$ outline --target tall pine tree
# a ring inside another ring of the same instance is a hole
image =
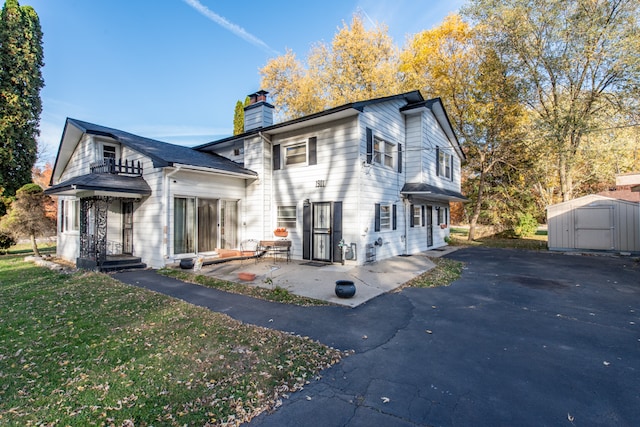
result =
[[[43,65],[42,33],[38,15],[31,6],[20,6],[17,0],[6,0],[0,15],[0,185],[4,190],[4,196],[13,196],[22,185],[31,182],[31,172],[37,156],[37,145],[36,138],[39,134],[38,128],[42,106],[40,91],[44,85],[41,69]]]

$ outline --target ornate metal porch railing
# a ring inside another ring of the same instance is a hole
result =
[[[143,169],[140,161],[135,162],[126,160],[124,162],[120,159],[107,158],[100,161],[96,162],[90,164],[90,173],[97,173],[124,174],[129,175],[142,176]]]

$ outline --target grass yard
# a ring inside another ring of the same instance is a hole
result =
[[[283,395],[298,389],[317,375],[319,371],[339,361],[343,353],[307,339],[240,323],[227,316],[141,289],[126,286],[106,275],[93,273],[61,274],[23,262],[19,256],[0,255],[0,425],[19,426],[47,426],[130,425],[129,420],[137,426],[156,425],[236,425],[277,404]]]
[[[547,231],[542,229],[538,230],[535,235],[525,238],[509,238],[497,236],[482,237],[472,241],[467,240],[468,232],[468,228],[458,227],[452,227],[450,236],[451,240],[450,244],[460,246],[484,246],[498,248],[507,248],[531,250],[547,250]]]

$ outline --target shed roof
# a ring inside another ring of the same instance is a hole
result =
[[[123,197],[141,197],[151,194],[151,189],[147,182],[140,176],[130,176],[105,173],[93,173],[75,177],[46,189],[45,193],[51,195],[72,195],[74,196],[107,195]]]

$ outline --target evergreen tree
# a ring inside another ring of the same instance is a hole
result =
[[[42,107],[40,91],[44,84],[41,69],[43,65],[42,33],[38,16],[31,6],[20,6],[17,0],[6,0],[0,15],[0,187],[4,188],[6,196],[12,196],[24,184],[31,182],[31,172],[37,156],[37,145],[36,138],[39,134],[38,126]]]
[[[244,107],[248,106],[250,101],[249,97],[246,97],[244,103],[238,100],[235,107],[234,118],[234,126],[233,135],[237,135],[244,132]]]

